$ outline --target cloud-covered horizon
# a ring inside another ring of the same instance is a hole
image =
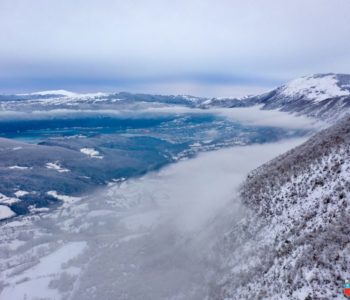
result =
[[[13,91],[20,92],[62,88],[77,91],[112,91],[124,90],[142,92],[179,93],[180,88],[187,94],[215,96],[239,96],[274,87],[289,79],[311,73],[326,73],[331,72],[350,73],[350,22],[347,13],[350,9],[350,2],[346,0],[292,0],[281,1],[277,0],[256,1],[220,0],[162,1],[158,0],[140,1],[87,0],[83,1],[1,0],[0,7],[0,92]]]

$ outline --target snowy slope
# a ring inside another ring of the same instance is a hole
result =
[[[319,133],[302,145],[273,160],[252,172],[242,187],[241,192],[243,202],[248,209],[246,217],[238,223],[232,225],[219,247],[221,254],[221,267],[218,272],[218,279],[212,290],[212,299],[345,299],[341,293],[344,280],[349,278],[350,265],[350,118],[346,118],[330,128]]]
[[[281,94],[287,97],[302,97],[311,101],[320,102],[327,99],[336,97],[341,96],[350,96],[350,85],[344,85],[340,84],[339,75],[331,74],[327,74],[325,75],[321,75],[307,76],[296,79],[288,83],[281,88]]]
[[[308,116],[332,122],[338,120],[350,111],[350,75],[342,74],[316,74],[314,75],[301,77],[291,81],[290,82],[264,94],[245,98],[246,99],[211,99],[210,101],[202,102],[201,107],[206,108],[218,106],[221,107],[246,107],[260,105],[262,109],[269,110],[279,110]]]
[[[4,205],[0,205],[0,220],[4,220],[5,219],[10,218],[16,215],[9,207]]]

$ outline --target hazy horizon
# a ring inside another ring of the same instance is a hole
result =
[[[187,94],[196,96],[235,97],[264,92],[296,77],[317,73],[349,73],[350,66],[350,32],[347,13],[350,8],[350,2],[346,0],[334,0],[287,1],[269,0],[258,2],[252,0],[244,1],[183,0],[175,2],[154,0],[145,2],[137,0],[125,2],[108,0],[68,1],[51,2],[42,0],[1,0],[0,5],[0,93],[19,93],[61,89],[77,92],[109,92],[125,91],[139,93],[170,94]]]

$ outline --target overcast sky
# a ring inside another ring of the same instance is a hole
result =
[[[51,89],[66,89],[76,91],[115,91],[148,92],[168,94],[187,94],[215,96],[236,96],[264,91],[291,79],[305,74],[333,72],[350,73],[350,0],[155,0],[0,0],[0,92],[20,92]]]

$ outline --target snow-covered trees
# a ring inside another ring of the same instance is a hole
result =
[[[218,272],[218,280],[212,294],[212,299],[342,299],[341,287],[350,269],[350,117],[346,117],[335,125],[317,134],[304,144],[280,156],[252,172],[240,189],[242,201],[249,209],[245,218],[237,224],[233,224],[220,246],[222,268]]]

